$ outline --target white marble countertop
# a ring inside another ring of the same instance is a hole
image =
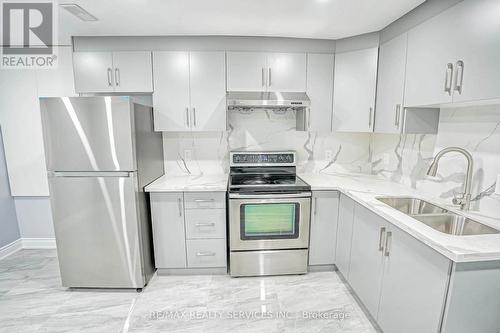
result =
[[[440,232],[376,200],[380,196],[410,196],[423,199],[437,204],[457,213],[462,213],[453,206],[448,205],[440,199],[423,195],[415,190],[400,184],[395,183],[377,176],[373,176],[365,174],[323,174],[298,174],[301,178],[311,185],[312,190],[339,190],[357,202],[385,219],[397,227],[407,232],[414,237],[434,249],[454,262],[470,262],[500,260],[500,234],[461,236],[448,235]],[[468,211],[465,215],[481,223],[500,229],[500,219],[491,218]]]
[[[209,191],[216,192],[223,192],[227,191],[228,179],[228,174],[196,175],[171,175],[165,174],[144,188],[146,192],[186,192],[190,191],[195,192]]]

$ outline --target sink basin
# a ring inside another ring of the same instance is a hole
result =
[[[377,197],[378,200],[428,226],[436,230],[446,234],[459,236],[470,235],[499,234],[500,231],[488,226],[468,218],[462,215],[451,212],[446,209],[423,200],[410,197]]]
[[[426,201],[415,198],[407,197],[380,197],[376,199],[386,204],[395,209],[408,215],[427,214],[438,214],[447,213],[448,210],[433,204]]]
[[[421,222],[441,232],[452,235],[470,235],[493,234],[498,234],[500,231],[460,215],[453,213],[449,214],[441,214],[417,215],[412,217]]]

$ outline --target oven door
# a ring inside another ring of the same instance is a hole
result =
[[[311,192],[290,194],[247,194],[230,194],[229,207],[230,251],[283,249],[308,249],[309,235]]]

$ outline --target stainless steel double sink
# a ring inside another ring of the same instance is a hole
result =
[[[417,198],[409,197],[377,197],[378,200],[428,226],[436,230],[446,234],[458,236],[472,235],[493,234],[498,234],[500,231],[494,228],[488,226],[459,214],[450,211],[446,209],[431,203]]]

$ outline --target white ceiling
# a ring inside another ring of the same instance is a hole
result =
[[[380,30],[395,20],[425,1],[426,0],[66,0],[58,3],[76,3],[98,18],[98,22],[83,22],[60,7],[59,12],[59,34],[61,43],[67,43],[71,35],[221,35],[294,37],[336,39]]]

